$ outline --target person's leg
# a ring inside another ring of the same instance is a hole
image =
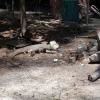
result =
[[[51,10],[51,12],[53,16],[55,19],[59,18],[60,8],[60,0],[50,0]]]
[[[81,18],[85,17],[86,15],[86,9],[87,5],[86,0],[79,0],[80,10],[80,14]]]

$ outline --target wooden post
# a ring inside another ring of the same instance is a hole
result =
[[[20,0],[20,11],[21,17],[20,21],[21,25],[21,34],[20,35],[21,37],[25,35],[26,31],[26,15],[25,4],[25,0]]]
[[[12,4],[11,9],[12,15],[14,18],[14,0],[12,0]]]
[[[88,26],[89,20],[89,0],[86,0],[87,7],[86,8],[86,23]]]
[[[8,2],[6,0],[5,4],[7,12],[8,10],[9,12]]]

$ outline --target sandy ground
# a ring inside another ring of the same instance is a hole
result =
[[[92,65],[86,64],[83,62],[76,62],[76,64],[68,64],[64,62],[58,60],[58,62],[53,62],[53,59],[41,59],[39,60],[32,60],[29,62],[28,60],[24,61],[23,60],[23,64],[20,64],[19,67],[15,67],[10,64],[12,63],[5,61],[7,60],[0,60],[0,100],[100,100],[100,80],[96,81],[97,82],[92,83],[87,80],[87,75],[93,71],[99,65],[94,64]]]
[[[28,57],[27,55],[22,56],[22,55],[15,59],[13,61],[7,58],[4,58],[0,57],[0,100],[100,100],[100,80],[97,81],[93,83],[88,81],[87,77],[89,73],[91,73],[100,65],[96,64],[92,64],[90,65],[88,64],[84,61],[78,61],[75,63],[68,64],[67,60],[68,56],[66,52],[64,51],[63,50],[64,53],[62,57],[57,53],[51,54],[43,53],[37,54],[32,57]],[[72,48],[76,42],[74,43],[63,46],[67,51],[68,49],[68,47]],[[4,49],[2,49],[0,54],[4,55],[6,55],[2,53],[4,52]],[[21,60],[20,58],[21,56]]]

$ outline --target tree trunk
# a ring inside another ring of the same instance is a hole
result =
[[[20,18],[21,22],[20,20],[21,26],[21,32],[20,36],[23,37],[21,36],[25,36],[26,30],[26,17],[25,4],[25,0],[20,0],[20,8],[21,20]]]

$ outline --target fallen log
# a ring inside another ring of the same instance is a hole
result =
[[[18,49],[13,52],[9,54],[8,53],[8,57],[11,57],[12,58],[19,54],[27,52],[29,53],[30,52],[34,52],[39,50],[40,51],[45,50],[43,49],[49,50],[53,50],[51,49],[55,50],[59,48],[59,46],[55,41],[51,41],[50,44],[44,44],[46,43],[40,44],[32,45]]]
[[[99,79],[100,77],[100,69],[97,69],[95,72],[90,75],[88,75],[88,80],[92,82],[93,82]]]

